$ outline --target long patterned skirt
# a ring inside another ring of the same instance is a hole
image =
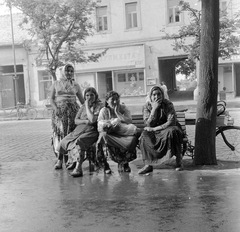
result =
[[[57,103],[57,112],[53,111],[52,118],[53,139],[52,141],[53,149],[56,155],[58,155],[57,150],[60,140],[64,138],[67,135],[74,130],[76,126],[75,123],[75,117],[80,107],[79,106],[76,102],[69,101],[65,100],[67,101],[62,101]]]
[[[124,164],[132,161],[137,158],[136,157],[136,148],[138,141],[138,140],[137,136],[121,136],[113,134],[108,134],[105,132],[103,132],[99,134],[99,140],[98,138],[96,149],[97,149],[96,156],[97,162],[97,166],[102,167],[104,166],[104,162],[106,161],[107,157],[108,155],[110,159],[119,164]],[[103,148],[107,148],[105,150],[105,152]]]

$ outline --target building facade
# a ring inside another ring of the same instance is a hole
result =
[[[121,95],[122,101],[132,104],[140,104],[144,101],[149,90],[152,86],[164,81],[170,91],[174,91],[178,90],[178,83],[175,72],[175,67],[179,61],[186,59],[187,55],[182,52],[177,52],[173,50],[172,41],[163,39],[165,35],[164,30],[169,33],[177,32],[180,26],[187,24],[189,21],[189,16],[187,12],[179,13],[178,4],[179,0],[153,0],[149,1],[145,0],[102,0],[99,7],[97,8],[93,19],[96,26],[96,32],[93,36],[88,38],[87,44],[83,49],[87,52],[100,52],[107,48],[105,55],[100,58],[97,63],[75,64],[75,79],[79,83],[83,90],[89,86],[95,87],[99,93],[100,98],[104,98],[107,91],[112,90],[118,91]],[[22,80],[20,85],[20,76],[17,81],[13,79],[13,88],[19,88],[15,92],[18,96],[15,102],[19,99],[36,106],[41,106],[49,95],[49,89],[53,81],[44,67],[44,60],[36,60],[36,45],[27,48],[19,44],[17,59],[17,64],[19,75],[23,75]],[[225,89],[228,98],[233,98],[240,95],[240,60],[237,56],[229,60],[219,60],[219,90]],[[0,49],[7,49],[5,53],[10,55],[7,59],[1,52],[0,61],[0,65],[5,71],[7,66],[12,65],[11,49],[9,42],[6,48],[1,47]],[[220,0],[220,5],[221,9],[225,9],[233,15],[232,9],[240,8],[239,4],[237,0],[230,0],[224,1]],[[189,0],[190,4],[196,8],[200,9],[201,2],[194,0]],[[10,104],[5,101],[3,95],[3,86],[1,91],[2,101],[1,99],[2,108]],[[4,70],[1,78],[1,83],[6,81],[6,75]],[[16,82],[22,88],[16,86]],[[22,96],[18,95],[21,91]]]

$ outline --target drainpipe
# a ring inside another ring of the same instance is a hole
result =
[[[28,50],[29,51],[28,47],[25,46],[26,53],[27,57],[27,69],[28,83],[28,103],[31,107],[31,83],[29,71],[29,66],[30,68],[29,63],[29,54]]]

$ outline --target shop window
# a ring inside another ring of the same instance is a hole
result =
[[[115,78],[115,87],[116,91],[120,93],[122,97],[123,96],[132,96],[143,95],[145,94],[144,89],[145,89],[144,78],[144,74],[143,70],[141,70],[137,69],[139,70],[129,71],[125,71],[117,72],[114,76],[118,78]]]
[[[170,24],[175,23],[177,23],[181,22],[181,18],[179,6],[178,3],[179,5],[179,0],[168,0],[167,4],[168,6],[168,23]]]
[[[2,73],[14,73],[14,66],[12,65],[8,65],[10,66],[2,66]],[[16,65],[16,72],[18,73],[20,73],[18,72],[23,73],[23,65]]]
[[[137,28],[138,26],[138,21],[137,6],[137,2],[130,2],[132,3],[127,3],[125,4],[126,20],[126,29]]]
[[[118,74],[118,82],[126,82],[126,77],[125,73],[123,74]]]
[[[231,73],[232,71],[232,67],[230,66],[227,66],[223,67],[224,74],[225,73]]]
[[[107,7],[105,6],[101,6],[103,7],[99,7],[95,10],[97,10],[97,31],[99,32],[103,31],[107,31],[108,29],[108,22],[107,11]]]
[[[50,89],[52,85],[52,79],[49,73],[45,71],[40,71],[38,72],[39,86],[39,100],[44,100],[49,98],[50,96]]]
[[[137,81],[137,73],[129,73],[128,76],[128,82],[132,82],[132,83]]]
[[[143,81],[144,79],[144,73],[143,72],[139,72],[139,81]]]
[[[220,4],[220,15],[223,16],[227,16],[227,2],[225,1],[221,1]]]

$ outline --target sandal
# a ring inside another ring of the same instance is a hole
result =
[[[112,172],[108,163],[105,163],[104,168],[104,173],[107,174],[111,174],[111,172]]]
[[[74,163],[69,164],[66,169],[69,170],[73,170],[76,166],[76,162],[72,162]]]
[[[76,168],[73,170],[74,171],[69,174],[73,177],[82,177],[83,175],[83,173],[81,169],[76,169]]]
[[[58,160],[54,167],[55,171],[56,170],[62,169],[62,165],[63,161],[62,160]]]
[[[153,166],[149,165],[145,165],[143,168],[138,171],[138,174],[144,174],[148,173],[153,172]]]

